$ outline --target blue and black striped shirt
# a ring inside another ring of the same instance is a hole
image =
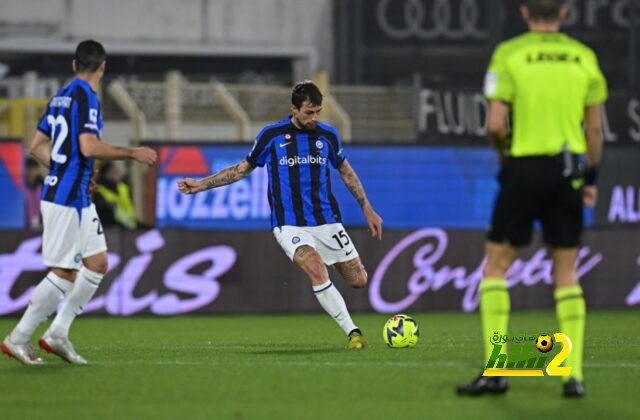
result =
[[[341,222],[341,216],[337,201],[331,191],[330,165],[338,169],[345,160],[343,147],[336,129],[326,124],[318,122],[315,130],[302,130],[293,125],[290,116],[281,121],[265,127],[258,136],[253,148],[245,159],[253,168],[267,165],[269,185],[268,193],[271,210],[271,223],[273,228],[285,225],[302,226],[314,226]]]
[[[91,202],[88,192],[88,187],[93,171],[94,159],[84,157],[80,150],[79,136],[84,133],[91,133],[100,138],[103,125],[99,100],[97,95],[92,89],[89,83],[80,79],[74,79],[71,83],[59,90],[56,96],[50,99],[45,113],[38,126],[38,130],[53,140],[51,153],[49,174],[42,190],[41,200],[79,209],[89,206]]]

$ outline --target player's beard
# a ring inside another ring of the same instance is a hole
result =
[[[294,116],[298,126],[303,128],[305,130],[309,130],[307,131],[313,130],[315,129],[317,125],[315,122],[311,121],[305,124],[302,123],[298,117]]]

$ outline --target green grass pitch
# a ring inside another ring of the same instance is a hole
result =
[[[561,397],[560,378],[512,378],[508,395],[461,398],[454,395],[455,385],[474,378],[482,366],[478,315],[443,312],[412,314],[421,327],[421,339],[415,349],[389,349],[382,343],[381,330],[387,315],[355,314],[354,319],[361,326],[371,346],[365,350],[344,350],[345,339],[336,325],[325,315],[223,316],[119,319],[82,316],[73,327],[71,337],[78,351],[92,363],[88,366],[70,366],[47,354],[48,366],[23,366],[3,356],[0,360],[0,416],[4,419],[44,418],[51,419],[146,419],[394,419],[533,418],[638,418],[637,394],[640,383],[640,316],[637,310],[617,311],[592,311],[588,312],[585,366],[587,397],[582,400],[567,400]],[[511,319],[511,332],[557,332],[553,311],[538,312],[515,312]],[[0,331],[9,331],[17,320],[0,318]]]

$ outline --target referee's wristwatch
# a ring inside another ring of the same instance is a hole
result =
[[[597,166],[588,166],[585,168],[584,175],[584,181],[585,185],[592,186],[596,183],[598,175],[598,170]]]

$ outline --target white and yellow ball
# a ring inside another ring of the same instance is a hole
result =
[[[409,316],[402,314],[398,314],[389,319],[385,324],[383,330],[383,340],[389,347],[396,348],[402,348],[413,347],[417,344],[419,337],[419,330],[417,322]]]

